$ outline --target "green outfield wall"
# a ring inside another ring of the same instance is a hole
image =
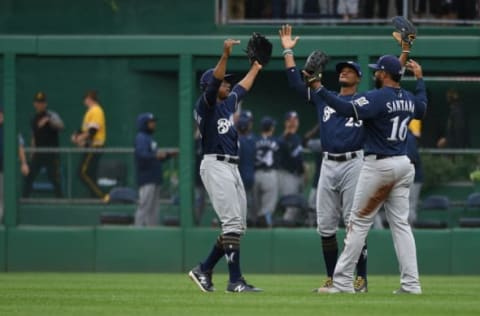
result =
[[[131,227],[90,227],[78,228],[21,226],[14,228],[0,229],[0,271],[54,271],[141,272],[184,272],[198,263],[209,250],[218,233],[217,229],[203,228],[183,230],[179,228],[151,228],[139,229]],[[304,273],[323,274],[324,268],[320,238],[314,229],[285,229],[257,230],[251,229],[242,241],[242,265],[245,273]],[[480,273],[480,254],[478,246],[480,242],[480,230],[456,229],[452,230],[415,230],[420,274],[460,274],[464,275]],[[398,267],[389,230],[371,230],[368,239],[369,274],[398,274]],[[226,264],[222,260],[217,271],[226,271]],[[344,232],[340,231],[338,239],[342,247]]]

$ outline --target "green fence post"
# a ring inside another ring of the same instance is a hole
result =
[[[179,134],[180,142],[179,146],[180,150],[179,161],[179,183],[181,222],[182,228],[188,228],[192,227],[193,221],[193,168],[194,164],[193,145],[193,115],[192,92],[193,94],[192,84],[193,78],[192,59],[192,55],[180,55],[179,78]]]
[[[7,52],[4,56],[4,140],[4,197],[5,225],[10,228],[17,225],[17,200],[16,191],[17,183],[18,161],[17,147],[18,139],[16,129],[15,78],[15,54]]]

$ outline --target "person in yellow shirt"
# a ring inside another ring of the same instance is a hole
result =
[[[101,148],[104,146],[106,138],[106,128],[104,112],[98,101],[98,96],[96,91],[87,91],[84,98],[84,104],[87,108],[83,121],[81,129],[72,135],[72,142],[80,147],[93,148]],[[80,177],[92,194],[93,196],[98,197],[106,201],[108,201],[109,196],[101,190],[97,184],[97,169],[99,160],[101,156],[101,152],[86,152],[84,155],[80,164]]]

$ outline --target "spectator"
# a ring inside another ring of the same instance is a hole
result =
[[[303,155],[302,139],[297,133],[299,125],[299,120],[297,112],[291,111],[285,114],[285,126],[284,133],[279,138],[279,149],[278,153],[279,157],[279,171],[278,176],[281,181],[279,181],[279,194],[280,198],[287,195],[300,194],[302,191],[305,171]],[[294,223],[299,215],[299,209],[296,207],[287,207],[283,219],[287,223]]]
[[[241,113],[238,119],[237,126],[237,130],[239,134],[239,170],[246,193],[247,205],[247,220],[251,222],[255,220],[255,216],[253,206],[253,189],[254,181],[255,149],[255,137],[252,133],[253,123],[253,116],[250,111],[244,110]]]
[[[135,163],[137,179],[137,184],[139,188],[139,197],[138,206],[135,215],[135,226],[154,226],[158,224],[158,214],[160,206],[160,196],[162,181],[163,181],[162,162],[176,154],[176,152],[162,152],[158,150],[157,144],[153,139],[152,135],[155,131],[156,121],[152,113],[141,113],[137,119],[137,125],[138,131],[135,141]]]
[[[232,19],[238,20],[239,19],[241,20],[245,18],[245,0],[229,0],[228,2],[228,6],[229,18]]]
[[[277,167],[276,159],[278,148],[278,142],[273,136],[275,128],[275,122],[272,118],[267,116],[261,119],[261,136],[256,140],[255,147],[255,177],[254,190],[255,210],[258,215],[257,226],[262,227],[272,227],[273,223],[272,219],[272,215],[275,210],[278,198],[278,181],[276,169]]]
[[[319,8],[320,16],[330,18],[334,18],[336,14],[335,0],[318,0],[318,4]]]
[[[303,14],[304,4],[305,0],[286,0],[286,11],[287,17],[298,17],[302,15]]]
[[[3,130],[4,114],[3,109],[4,108],[0,107],[0,223],[2,223],[4,210],[4,180],[3,176],[4,158],[3,151],[4,153],[4,145],[3,141],[4,139]],[[21,165],[20,168],[22,175],[27,176],[29,173],[29,166],[28,166],[24,149],[24,143],[23,139],[19,134],[18,141],[18,154]]]
[[[315,163],[315,171],[312,179],[312,183],[308,198],[308,205],[312,210],[316,210],[316,195],[320,173],[323,157],[323,151],[321,141],[319,137],[320,126],[317,123],[313,128],[304,135],[303,144],[304,147],[310,149],[314,157]]]
[[[371,19],[377,17],[381,19],[386,19],[388,14],[389,5],[389,1],[383,0],[365,0],[364,8],[364,12],[365,18]],[[378,14],[375,14],[375,11],[377,5],[378,7]]]
[[[418,151],[418,140],[421,135],[421,121],[415,119],[410,122],[409,127],[407,134],[407,155],[414,166],[415,170],[414,182],[410,185],[409,200],[409,213],[408,220],[411,226],[416,221],[417,215],[417,207],[422,186],[424,179],[423,169],[420,155]]]
[[[466,148],[470,146],[469,135],[469,131],[467,119],[458,91],[454,89],[449,89],[446,94],[446,98],[449,109],[450,110],[447,122],[445,136],[439,139],[437,143],[437,147],[442,148]]]
[[[32,139],[31,143],[33,148],[59,148],[59,132],[64,129],[63,121],[57,113],[47,109],[47,98],[46,94],[42,92],[35,93],[33,104],[36,112],[31,121]],[[33,152],[31,157],[30,172],[25,180],[23,196],[28,198],[32,192],[33,182],[42,168],[46,169],[47,175],[49,180],[52,184],[54,189],[54,193],[57,198],[63,197],[61,186],[60,165],[60,157],[58,152],[41,153]]]
[[[457,12],[456,4],[454,0],[442,0],[438,1],[435,1],[435,5],[430,5],[430,10],[433,15],[437,18],[442,19],[456,19],[457,17],[456,10]]]
[[[98,101],[98,96],[96,91],[87,91],[84,98],[84,104],[87,108],[80,130],[73,134],[71,138],[73,143],[80,147],[99,149],[103,148],[106,140],[106,128],[104,112]],[[97,169],[99,160],[102,154],[101,152],[96,151],[94,152],[86,152],[81,160],[79,171],[80,177],[91,193],[95,197],[101,198],[105,202],[109,202],[109,195],[105,193],[98,187],[97,180]]]
[[[338,0],[337,11],[338,14],[342,16],[344,21],[348,22],[351,18],[356,18],[358,14],[358,0]]]
[[[456,3],[458,18],[458,19],[467,20],[472,20],[476,18],[480,6],[480,2],[477,1],[479,0],[457,0]]]

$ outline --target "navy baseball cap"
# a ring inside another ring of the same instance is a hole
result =
[[[240,115],[240,116],[238,119],[236,126],[239,131],[244,132],[248,130],[251,120],[246,116],[244,116]]]
[[[205,89],[212,78],[213,77],[214,69],[215,68],[211,68],[211,69],[206,70],[202,75],[200,79],[200,87],[203,91]],[[225,74],[224,79],[226,79],[232,77],[232,74]]]
[[[336,64],[336,72],[339,74],[344,67],[348,67],[352,69],[356,72],[359,77],[362,77],[362,73],[361,68],[359,64],[353,61],[347,61],[345,62],[340,62]]]
[[[276,122],[272,117],[266,116],[261,119],[261,130],[263,131],[267,131],[269,130],[276,125]]]
[[[376,64],[369,64],[369,68],[370,68],[376,71],[381,70],[382,70],[393,75],[401,75],[402,73],[402,67],[397,57],[392,55],[385,55],[381,57],[377,60]]]
[[[298,118],[298,113],[295,111],[290,111],[286,113],[285,116],[285,120],[288,120],[292,118]]]
[[[252,121],[253,119],[253,113],[249,110],[242,110],[240,114],[240,118],[244,118],[249,121]]]
[[[34,96],[34,102],[37,102],[42,103],[47,101],[47,97],[45,93],[41,91],[37,92]]]

